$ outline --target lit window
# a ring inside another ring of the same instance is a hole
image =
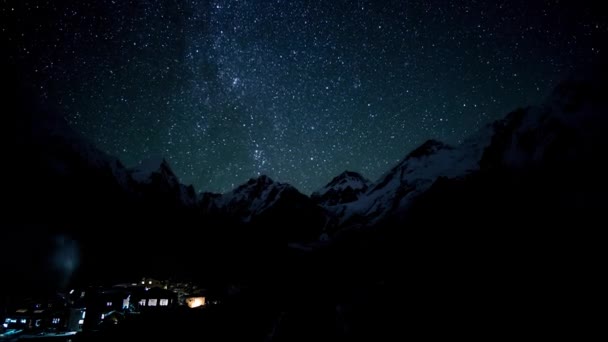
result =
[[[146,299],[140,299],[142,300],[138,300],[140,301],[138,302],[140,306],[146,306]]]
[[[149,299],[148,302],[148,306],[156,306],[157,304],[157,299]]]
[[[82,315],[82,319],[84,319],[86,315],[86,311],[83,310]]]
[[[60,320],[59,318],[53,318],[52,321],[53,324],[59,324]]]
[[[167,299],[160,299],[159,305],[162,306],[168,306],[169,304],[169,300]]]
[[[191,308],[195,308],[205,306],[206,300],[205,302],[205,297],[191,297],[186,299],[186,304]]]
[[[21,325],[22,324],[26,324],[27,323],[27,319],[23,318],[21,319],[20,320]]]
[[[82,319],[81,318],[78,322],[79,326],[80,325],[84,324],[84,320]]]

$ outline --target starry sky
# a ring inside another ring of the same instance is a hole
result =
[[[607,19],[598,6],[579,2],[514,0],[499,1],[241,0],[184,0],[14,1],[2,0],[0,24],[9,62],[38,89],[40,98],[59,108],[70,125],[108,153],[117,156],[129,167],[150,156],[165,156],[182,182],[195,185],[197,191],[225,192],[252,177],[265,174],[278,181],[291,183],[306,194],[318,189],[344,170],[358,171],[374,181],[424,140],[434,138],[455,144],[485,124],[499,118],[519,106],[538,103],[562,77],[597,58],[608,35]]]

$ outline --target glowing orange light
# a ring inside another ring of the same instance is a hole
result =
[[[205,305],[205,297],[191,297],[186,299],[186,303],[189,308],[195,308],[200,307]]]

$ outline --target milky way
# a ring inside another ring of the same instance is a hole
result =
[[[120,158],[128,167],[151,155],[164,155],[182,182],[194,184],[197,190],[224,192],[256,175],[265,174],[276,180],[290,183],[308,194],[344,170],[357,171],[374,180],[414,148],[431,137],[455,144],[488,122],[519,106],[539,102],[562,77],[597,57],[608,29],[599,9],[555,1],[284,1],[115,0],[105,1],[2,1],[2,38],[10,43],[8,57],[49,103],[59,108],[71,125],[105,151]]]

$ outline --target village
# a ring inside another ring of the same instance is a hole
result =
[[[4,304],[3,312],[0,312],[2,325],[0,329],[0,341],[17,341],[33,339],[44,339],[64,341],[78,340],[79,336],[94,335],[118,328],[125,321],[167,314],[172,314],[194,310],[204,310],[220,302],[219,297],[209,297],[208,291],[188,282],[178,282],[148,278],[142,278],[139,282],[123,283],[107,286],[91,286],[79,289],[75,288],[63,293],[56,293],[51,296],[32,296]]]

